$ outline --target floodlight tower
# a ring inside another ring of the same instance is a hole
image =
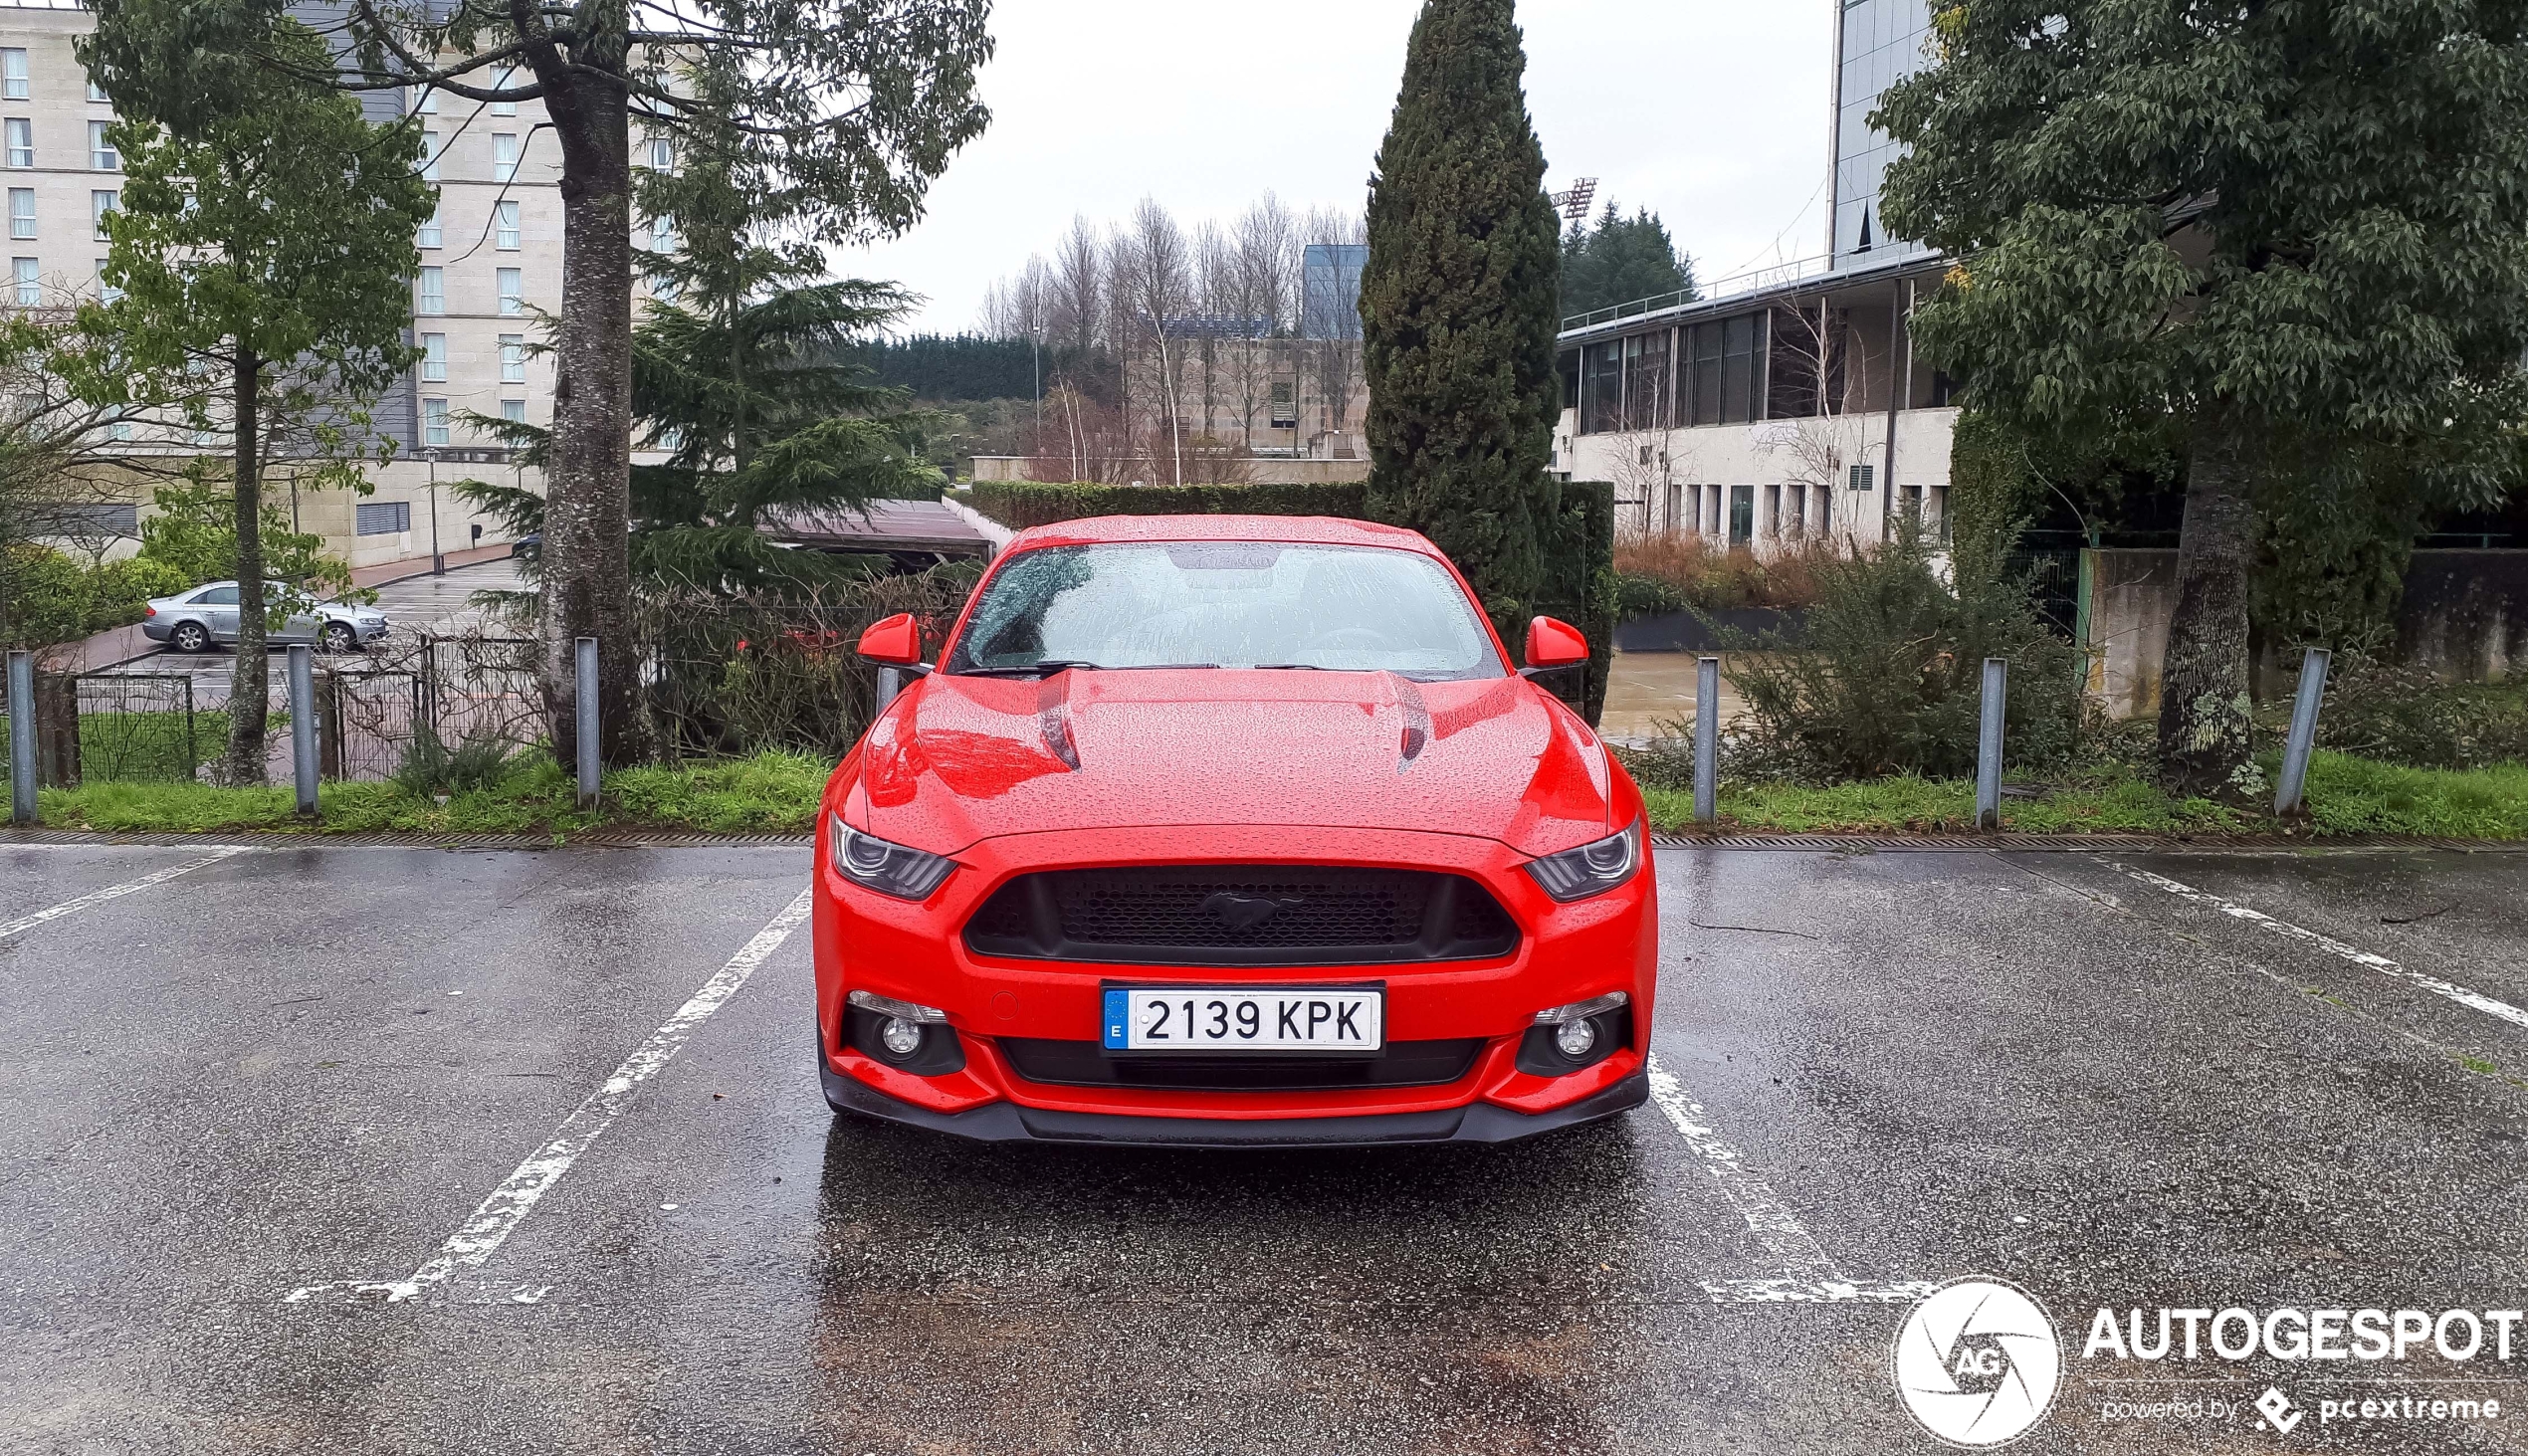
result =
[[[1576,178],[1573,186],[1565,191],[1551,195],[1551,199],[1562,211],[1568,222],[1582,223],[1588,215],[1599,180],[1592,177]]]

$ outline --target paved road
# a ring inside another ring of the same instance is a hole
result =
[[[377,606],[387,614],[394,631],[386,643],[365,655],[380,660],[392,654],[397,643],[408,644],[421,633],[452,635],[485,626],[485,615],[471,600],[477,592],[521,590],[523,583],[512,560],[503,558],[451,570],[443,576],[424,574],[379,586]],[[123,675],[183,675],[193,677],[197,708],[225,703],[236,661],[225,648],[191,656],[162,648],[106,671]],[[271,679],[277,692],[284,690],[285,650],[276,646],[270,651]]]
[[[703,1452],[1891,1452],[1939,1450],[1903,1410],[1888,1370],[1914,1282],[1997,1276],[2025,1288],[2060,1328],[2067,1370],[2053,1412],[2014,1451],[2528,1450],[2528,1329],[2515,1361],[2307,1362],[2081,1358],[2095,1308],[2515,1310],[2528,1303],[2528,1040],[2527,856],[2367,853],[2289,857],[1662,852],[1668,922],[1656,1050],[1670,1095],[1612,1124],[1510,1147],[1249,1156],[971,1146],[829,1118],[808,1072],[806,936],[763,947],[803,883],[804,855],[783,849],[480,854],[364,849],[31,848],[0,849],[0,1451]],[[709,981],[746,974],[750,943],[761,967],[660,1067],[658,1031]],[[2423,1418],[2317,1421],[2320,1400],[2426,1396]],[[2430,1421],[2431,1397],[2499,1400],[2498,1419]],[[2270,1385],[2292,1402],[2290,1436],[2265,1431],[2248,1404]],[[2122,1418],[2172,1400],[2235,1408],[2227,1418]],[[655,1074],[602,1092],[620,1066]]]

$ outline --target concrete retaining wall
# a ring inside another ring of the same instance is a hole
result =
[[[2528,671],[2528,551],[2488,549],[2432,549],[2414,552],[2397,621],[2397,654],[2405,662],[2427,667],[2447,681],[2494,682]],[[2088,690],[2114,718],[2151,717],[2160,712],[2161,672],[2177,595],[2175,550],[2093,549],[2082,552],[2082,612],[2086,643],[2094,650]],[[2265,690],[2287,692],[2297,664],[2266,665]]]

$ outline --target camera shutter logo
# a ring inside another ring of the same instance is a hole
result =
[[[1893,1376],[1905,1407],[1930,1434],[1948,1444],[1971,1449],[2002,1446],[2034,1429],[2049,1410],[2061,1381],[2061,1345],[2050,1319],[2033,1299],[2013,1285],[1986,1279],[1960,1279],[1935,1290],[1912,1310],[1898,1336],[1893,1354]]]

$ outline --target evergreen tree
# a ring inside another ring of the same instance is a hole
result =
[[[129,115],[106,128],[126,172],[118,208],[102,219],[111,239],[103,282],[120,294],[83,308],[80,327],[97,345],[78,387],[104,403],[156,408],[166,423],[205,434],[225,428],[240,615],[224,776],[235,783],[263,783],[269,702],[266,627],[302,602],[267,602],[263,492],[269,467],[281,461],[296,483],[367,488],[355,461],[391,443],[368,434],[365,407],[401,378],[417,354],[407,342],[416,228],[434,211],[436,188],[419,177],[419,140],[412,130],[371,125],[356,99],[275,69],[238,76],[184,135]],[[295,21],[283,21],[272,36],[276,54],[311,75],[331,65],[322,40]]]
[[[1611,200],[1602,210],[1593,228],[1576,224],[1563,239],[1561,312],[1568,316],[1675,293],[1693,296],[1697,288],[1692,260],[1679,252],[1659,216],[1643,208],[1627,220]]]
[[[654,294],[633,333],[633,414],[640,447],[667,453],[667,461],[630,467],[632,577],[643,587],[757,588],[861,574],[861,559],[781,548],[764,530],[780,518],[813,518],[862,509],[875,499],[935,497],[945,479],[923,456],[924,435],[935,417],[907,409],[905,392],[880,386],[854,355],[857,344],[907,313],[914,300],[892,285],[826,278],[823,251],[805,238],[781,239],[761,200],[770,194],[731,125],[697,127],[677,168],[645,174],[640,186],[642,211],[671,225],[675,247],[643,255]],[[466,481],[458,492],[522,531],[542,529],[544,499],[515,486]],[[470,422],[539,460],[552,441],[542,428],[476,416]],[[689,72],[689,90],[709,104],[737,83],[709,60]]]
[[[2177,602],[2163,671],[2162,771],[2178,789],[2243,799],[2255,791],[2248,700],[2249,567],[2258,543],[2258,501],[2292,532],[2312,520],[2384,519],[2288,498],[2338,490],[2346,468],[2409,476],[2455,505],[2497,499],[2522,417],[2519,359],[2528,342],[2528,2],[2460,0],[2428,5],[2334,0],[2209,5],[2193,0],[1980,0],[1941,6],[1934,27],[1941,64],[1890,89],[1878,120],[1912,151],[1887,176],[1884,213],[1891,233],[1923,238],[1961,260],[1915,321],[1924,351],[1971,384],[1971,401],[2033,435],[2082,445],[2157,430],[2188,463]]]
[[[1545,473],[1561,402],[1557,369],[1559,215],[1542,189],[1545,163],[1522,94],[1524,54],[1512,0],[1428,0],[1412,30],[1398,103],[1376,162],[1368,213],[1369,257],[1361,282],[1371,466],[1367,508],[1373,518],[1423,531],[1459,564],[1515,651],[1542,583],[1545,534],[1560,527],[1561,491]]]

